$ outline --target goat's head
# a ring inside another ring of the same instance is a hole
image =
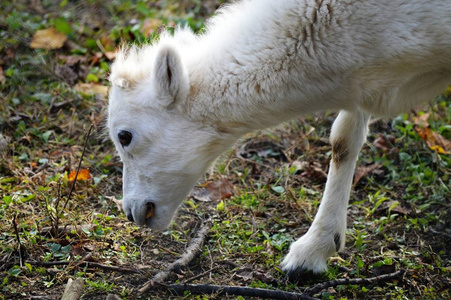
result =
[[[109,98],[108,125],[110,135],[123,162],[123,208],[129,220],[133,220],[138,224],[161,230],[168,226],[177,208],[199,178],[220,153],[230,146],[230,141],[226,143],[214,127],[198,120],[193,120],[187,113],[187,102],[190,86],[188,75],[176,45],[165,44],[153,46],[147,46],[140,49],[133,48],[120,51],[115,63],[113,64],[110,78],[112,85]]]

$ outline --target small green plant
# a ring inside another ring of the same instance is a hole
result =
[[[99,292],[110,292],[112,291],[114,287],[114,283],[108,283],[104,281],[100,280],[94,281],[95,280],[86,279],[86,284],[90,287]]]

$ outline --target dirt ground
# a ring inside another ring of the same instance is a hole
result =
[[[128,222],[119,206],[122,190],[122,166],[104,127],[107,99],[109,66],[120,43],[140,43],[156,37],[162,27],[184,23],[201,32],[205,21],[224,1],[89,1],[3,1],[0,20],[0,299],[60,299],[69,279],[82,279],[84,283],[80,299],[137,299],[212,299],[216,298],[247,299],[252,297],[187,290],[188,285],[217,285],[289,292],[321,299],[451,299],[451,267],[449,246],[451,242],[451,148],[451,89],[427,105],[392,119],[375,119],[371,121],[369,136],[360,156],[349,207],[346,248],[330,261],[330,269],[321,276],[306,275],[297,283],[288,282],[279,265],[291,243],[307,231],[317,210],[326,181],[331,152],[328,136],[336,111],[302,117],[270,130],[265,130],[243,137],[235,147],[220,157],[214,169],[204,176],[180,208],[174,223],[165,232],[154,232]],[[162,284],[142,295],[137,292],[144,284],[183,255],[207,219],[212,220],[199,253],[184,268],[175,268]],[[178,284],[186,289],[178,294],[168,284]],[[80,173],[74,185],[74,176],[80,164]],[[267,292],[259,295],[275,298]]]

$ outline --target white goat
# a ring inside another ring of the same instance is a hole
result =
[[[327,259],[344,247],[348,200],[357,157],[365,138],[370,114],[382,116],[395,115],[437,95],[451,82],[451,0],[244,0],[225,6],[209,22],[204,33],[197,37],[187,28],[178,28],[173,37],[166,33],[155,44],[121,49],[112,67],[108,127],[124,165],[123,180],[123,207],[128,219],[155,229],[164,229],[169,225],[176,209],[199,178],[219,155],[232,146],[240,136],[254,130],[270,127],[303,114],[326,110],[341,110],[331,130],[332,158],[327,182],[319,210],[308,232],[291,245],[290,251],[282,263],[284,270],[295,276],[304,269],[319,272],[326,270]]]

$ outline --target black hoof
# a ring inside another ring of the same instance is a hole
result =
[[[288,270],[286,274],[286,280],[291,283],[301,285],[311,281],[319,280],[322,276],[322,274],[318,274],[314,273],[310,270],[308,270],[302,267],[298,267],[298,268]]]

